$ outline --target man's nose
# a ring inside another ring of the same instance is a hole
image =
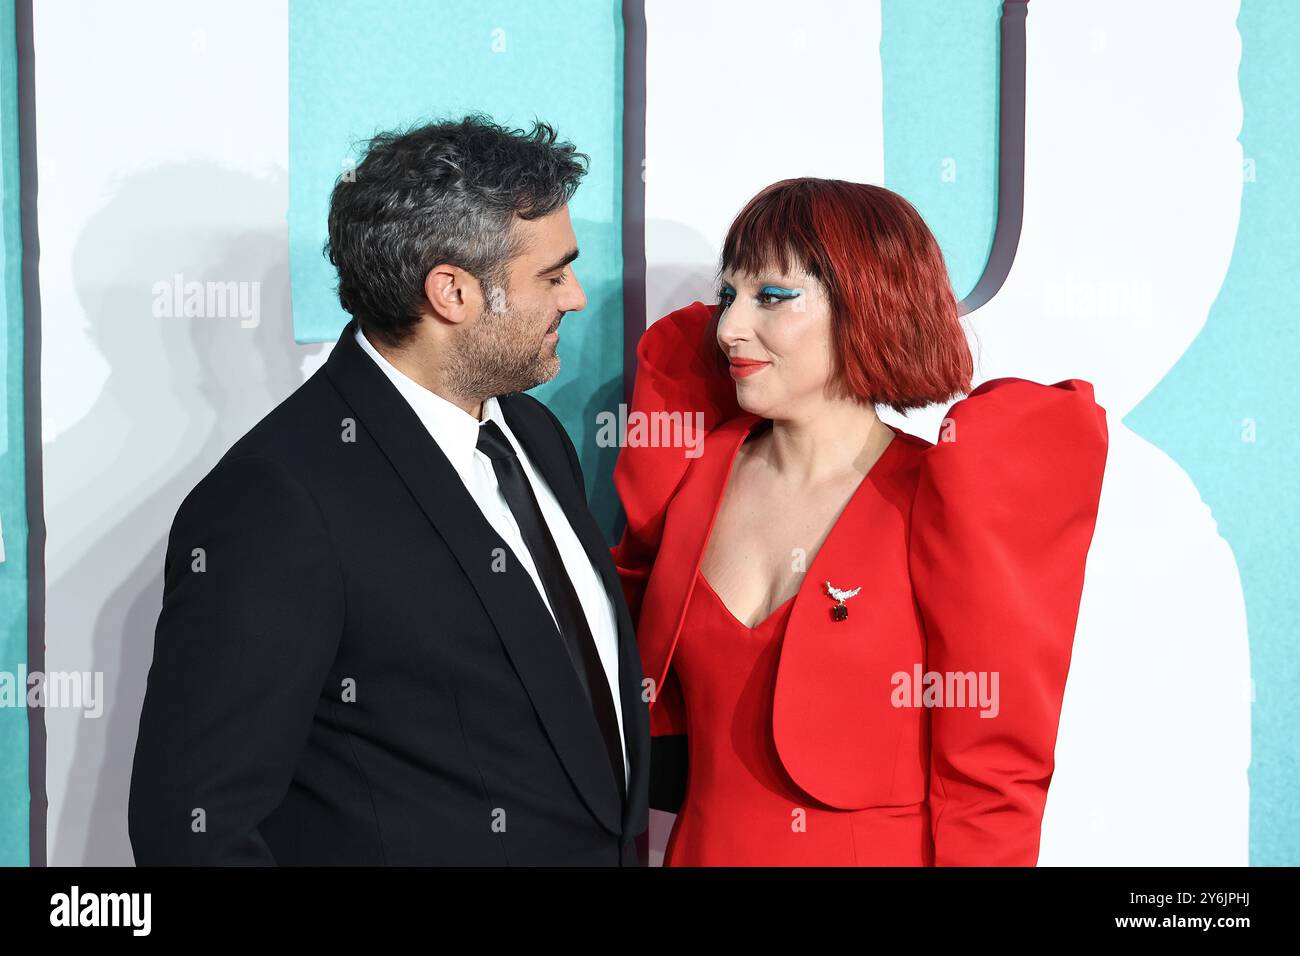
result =
[[[561,308],[565,311],[580,311],[584,309],[587,303],[585,292],[575,270],[571,274],[571,282],[565,287],[566,297],[562,300]]]

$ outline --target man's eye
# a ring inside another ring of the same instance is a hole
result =
[[[567,280],[567,270],[564,272],[560,273],[557,277],[550,280],[551,284],[554,286],[563,285]]]

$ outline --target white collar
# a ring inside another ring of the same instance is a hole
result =
[[[490,420],[496,423],[519,454],[520,449],[505,420],[496,397],[489,397],[482,402],[481,419],[476,419],[462,408],[416,382],[394,366],[367,340],[358,323],[355,338],[361,347],[378,365],[410,405],[462,479],[468,482],[482,424]]]

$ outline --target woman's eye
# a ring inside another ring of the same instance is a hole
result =
[[[767,287],[756,293],[755,299],[760,305],[767,306],[776,305],[796,298],[801,294],[800,290],[775,287]],[[735,301],[735,290],[725,286],[717,292],[720,307],[723,311]]]
[[[762,290],[758,293],[758,298],[761,304],[766,305],[774,305],[797,298],[800,294],[799,290],[769,287]]]

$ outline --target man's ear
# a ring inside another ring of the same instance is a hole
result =
[[[458,325],[478,315],[483,306],[482,290],[477,280],[465,270],[450,264],[442,263],[435,266],[427,273],[424,284],[424,293],[428,308],[435,320],[449,324]]]

